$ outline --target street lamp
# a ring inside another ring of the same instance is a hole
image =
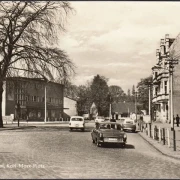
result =
[[[137,87],[135,90],[135,110],[136,120],[137,122]]]
[[[45,84],[45,117],[44,121],[46,124],[46,119],[47,119],[46,117],[47,113],[47,102],[46,104],[47,99],[46,101],[47,97],[46,99],[47,94],[47,90],[46,83]]]
[[[111,112],[112,114],[111,110],[112,112],[111,108],[112,110],[111,106],[112,98],[110,93],[108,93],[107,99],[109,103],[109,120],[111,120]]]
[[[49,82],[45,77],[45,99],[44,97],[45,105],[45,116],[44,121],[46,124],[47,118],[47,83]]]
[[[152,82],[150,81],[149,80],[146,84],[148,85],[148,89],[149,93],[148,92],[149,96],[149,109],[148,107],[149,111],[150,123],[152,123],[151,110],[151,88]]]

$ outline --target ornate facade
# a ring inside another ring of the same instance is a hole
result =
[[[153,92],[153,97],[152,102],[155,106],[154,116],[156,121],[166,122],[170,122],[171,118],[171,108],[170,110],[171,103],[170,98],[171,90],[173,94],[173,104],[174,110],[173,115],[176,116],[176,114],[180,114],[180,65],[178,64],[173,64],[173,60],[178,60],[180,56],[180,41],[179,39],[180,35],[178,35],[176,39],[172,38],[169,38],[169,34],[165,34],[165,39],[161,39],[160,44],[160,49],[156,49],[156,59],[157,57],[156,65],[152,68],[153,80],[153,84],[152,88]],[[171,82],[170,73],[172,73],[173,71],[173,79],[172,83],[173,85],[173,89],[171,89]]]

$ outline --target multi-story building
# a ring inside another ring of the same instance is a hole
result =
[[[4,85],[3,100],[3,104],[2,108],[3,116],[7,116],[13,114],[14,114],[14,118],[17,119],[17,114],[18,114],[17,110],[18,102],[20,105],[20,119],[28,119],[29,121],[34,120],[44,121],[45,115],[45,99],[46,101],[46,109],[47,109],[46,113],[47,121],[49,121],[60,120],[63,116],[63,96],[64,86],[61,84],[56,83],[52,82],[46,82],[41,79],[37,78],[12,77],[11,78],[7,78],[7,79]],[[45,94],[45,90],[46,88],[46,92]]]
[[[170,66],[169,62],[170,63],[172,63],[172,60],[176,59],[177,60],[180,56],[180,43],[179,39],[180,35],[178,35],[176,39],[172,38],[169,38],[169,34],[165,34],[165,39],[161,39],[160,44],[160,49],[156,49],[156,57],[157,59],[156,64],[153,68],[152,66],[153,80],[153,85],[152,89],[153,93],[152,102],[155,106],[155,110],[154,114],[155,120],[165,122],[170,122],[171,112],[171,103],[170,99],[171,89]],[[173,65],[173,87],[172,91],[173,95],[173,104],[174,110],[173,115],[180,114],[180,64],[176,64],[178,65]]]

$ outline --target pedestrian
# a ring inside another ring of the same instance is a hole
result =
[[[176,119],[177,127],[179,127],[179,117],[177,113]]]

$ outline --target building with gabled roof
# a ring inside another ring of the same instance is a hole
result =
[[[126,117],[130,116],[130,114],[135,113],[135,103],[133,102],[127,102],[123,101],[125,102],[112,103],[112,114],[115,114],[120,115]]]

